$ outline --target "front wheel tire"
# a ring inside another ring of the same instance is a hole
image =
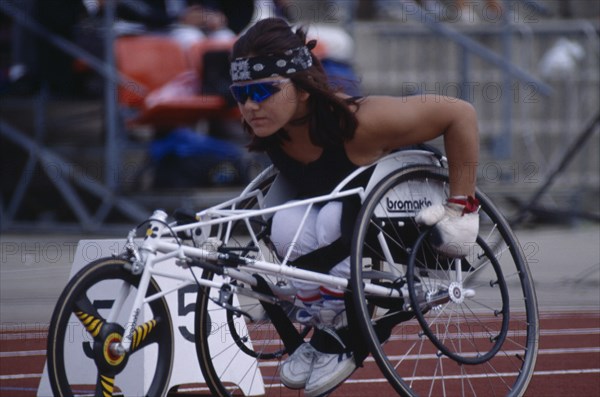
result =
[[[159,298],[143,306],[133,337],[131,352],[121,355],[115,353],[111,347],[122,339],[140,279],[127,270],[128,261],[115,258],[105,258],[94,261],[83,268],[70,280],[59,298],[50,322],[47,351],[49,380],[55,396],[92,395],[100,396],[127,395],[162,396],[167,394],[174,353],[172,323],[168,306],[164,298]],[[155,281],[151,279],[146,297],[161,291]],[[115,298],[118,294],[124,297],[118,308],[115,304]]]

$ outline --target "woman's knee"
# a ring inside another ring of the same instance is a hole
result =
[[[319,211],[316,222],[316,236],[320,247],[331,243],[338,239],[341,235],[341,226],[342,206],[342,202],[331,202],[327,204]]]
[[[275,246],[278,254],[282,256],[293,246],[292,256],[290,258],[292,260],[299,256],[317,248],[317,240],[314,230],[314,225],[317,213],[313,208],[305,221],[304,227],[298,237],[297,241],[293,241],[304,216],[307,206],[300,206],[281,210],[274,214],[271,229],[271,240]]]

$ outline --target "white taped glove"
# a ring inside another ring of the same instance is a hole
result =
[[[429,226],[434,226],[429,240],[436,250],[442,254],[452,258],[464,257],[468,254],[476,240],[479,229],[479,201],[473,197],[458,196],[449,198],[444,205],[439,204],[428,207],[422,210],[416,215],[415,219],[417,223]]]

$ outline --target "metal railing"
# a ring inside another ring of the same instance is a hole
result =
[[[512,62],[513,54],[513,37],[515,32],[529,40],[532,36],[531,30],[525,25],[517,25],[512,22],[508,12],[504,12],[501,16],[501,27],[491,29],[489,33],[501,38],[501,53],[497,53],[466,34],[456,29],[450,24],[441,22],[427,11],[417,7],[412,7],[406,2],[399,2],[407,18],[425,26],[429,31],[413,31],[414,27],[408,27],[384,25],[374,30],[379,39],[386,41],[403,40],[414,35],[435,35],[459,46],[459,89],[462,99],[473,100],[468,96],[471,91],[472,57],[478,57],[502,72],[502,84],[501,88],[503,92],[510,92],[514,79],[526,84],[538,93],[544,96],[550,96],[553,92],[552,87],[525,69]],[[512,100],[511,96],[503,95],[502,100],[502,118],[503,122],[502,133],[494,146],[494,156],[508,158],[511,152],[512,140],[512,127],[513,111]],[[539,12],[545,12],[543,6],[533,0],[518,0],[528,7]],[[510,10],[514,0],[504,0],[504,10]]]
[[[0,5],[0,11],[8,16],[17,24],[67,54],[81,60],[104,78],[104,116],[105,130],[104,153],[104,181],[99,181],[68,171],[69,165],[66,160],[51,149],[44,146],[44,105],[48,93],[41,88],[35,103],[36,130],[33,137],[11,125],[4,120],[0,120],[0,135],[7,139],[28,153],[28,160],[11,198],[7,204],[0,205],[0,227],[4,230],[15,228],[31,228],[30,224],[20,222],[17,218],[17,214],[23,202],[24,194],[32,181],[33,169],[38,163],[42,165],[42,169],[59,169],[53,175],[48,177],[63,198],[65,204],[72,210],[77,220],[75,227],[87,231],[98,231],[103,227],[107,216],[112,209],[117,209],[126,217],[136,221],[143,220],[148,216],[146,210],[136,203],[119,195],[119,186],[115,177],[120,159],[120,149],[119,118],[117,113],[116,92],[116,85],[120,83],[131,85],[131,80],[119,74],[115,68],[113,48],[114,32],[107,28],[104,38],[104,49],[105,59],[99,59],[84,49],[65,39],[51,32],[14,4],[4,0]],[[81,195],[75,190],[74,184],[100,200],[100,205],[92,211],[88,210]],[[104,8],[104,26],[112,26],[114,19],[116,2],[107,1]],[[51,229],[72,229],[73,225],[64,225],[60,223],[49,225]],[[62,177],[69,174],[70,178]]]

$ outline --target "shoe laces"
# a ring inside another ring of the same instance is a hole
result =
[[[318,352],[317,351],[313,346],[307,343],[300,346],[299,346],[297,350],[292,354],[292,356],[299,355],[296,357],[302,357],[306,362],[310,363],[310,369],[308,370],[312,370],[313,364],[315,360],[315,358]]]
[[[310,357],[314,357],[316,351],[313,346],[307,345],[303,345],[300,354],[308,358]]]

